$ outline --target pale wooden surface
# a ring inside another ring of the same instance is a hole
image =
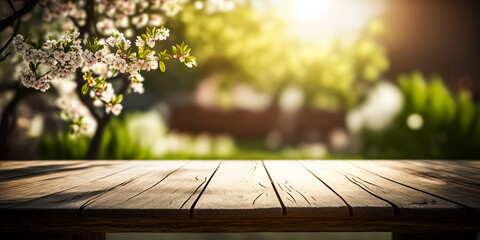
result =
[[[224,161],[216,172],[212,179],[199,200],[193,208],[193,216],[200,217],[222,217],[226,216],[233,217],[256,217],[282,216],[282,207],[261,161]]]
[[[402,232],[423,231],[480,231],[480,166],[479,162],[461,161],[281,161],[193,161],[33,161],[0,163],[0,231],[41,231],[75,231],[88,230],[92,232],[119,231],[153,231],[157,232],[208,231],[388,231]]]
[[[282,200],[285,206],[289,216],[329,217],[336,216],[349,216],[349,210],[347,204],[336,194],[298,163],[290,161],[269,161],[264,163],[273,180],[274,185],[277,189]]]

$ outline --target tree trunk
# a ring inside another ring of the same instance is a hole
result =
[[[7,105],[1,116],[0,123],[0,149],[2,149],[0,152],[0,160],[7,160],[12,157],[10,155],[10,150],[8,144],[8,139],[14,125],[14,113],[18,104],[22,99],[31,94],[35,92],[34,90],[25,88],[18,85],[15,89],[14,97]]]
[[[90,160],[94,160],[99,158],[103,136],[105,129],[109,122],[111,118],[111,114],[107,114],[99,121],[98,121],[96,130],[92,139],[90,143],[86,159]]]

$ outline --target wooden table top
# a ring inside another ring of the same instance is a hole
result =
[[[386,160],[364,161],[360,160],[276,161],[215,161],[194,160],[190,161],[9,161],[0,163],[0,231],[38,230],[53,231],[61,229],[65,231],[87,230],[101,232],[143,231],[152,232],[199,232],[300,231],[467,231],[480,231],[480,161]]]

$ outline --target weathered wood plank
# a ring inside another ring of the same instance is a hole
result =
[[[153,171],[157,168],[164,169],[166,172],[173,171],[185,163],[178,161],[161,161],[163,162],[148,161],[140,164],[137,162],[131,162],[136,165],[126,171],[122,171],[90,182],[85,184],[75,186],[64,191],[30,201],[26,203],[10,208],[9,211],[16,214],[56,216],[61,216],[65,217],[72,216],[81,216],[83,208],[100,196],[109,192],[115,189],[120,188]]]
[[[106,233],[57,233],[39,232],[33,233],[17,232],[12,233],[0,233],[1,240],[106,240]]]
[[[473,211],[480,213],[480,186],[475,183],[479,178],[480,168],[475,168],[477,173],[474,177],[472,168],[469,174],[469,170],[462,171],[461,165],[452,163],[447,165],[439,162],[419,163],[416,161],[369,161],[367,162],[351,162],[356,166],[372,172],[392,181],[401,183],[411,187],[431,194],[458,204],[466,206]],[[444,168],[449,167],[456,169],[460,172],[458,174]],[[463,173],[471,176],[467,178],[461,175]]]
[[[267,170],[272,179],[281,199],[285,206],[287,216],[315,217],[328,216],[332,217],[337,216],[349,216],[349,209],[342,199],[304,168],[297,162],[289,161],[264,161]]]
[[[52,163],[59,164],[65,164],[78,163],[85,162],[82,160],[57,160],[53,161],[35,160],[16,160],[14,161],[0,161],[0,169],[2,170],[6,170],[18,168],[34,166],[51,165]]]
[[[283,212],[282,206],[273,188],[269,178],[261,162],[257,161],[223,161],[194,207],[193,214],[194,217],[264,217],[281,216]]]
[[[61,172],[51,174],[11,180],[0,183],[0,209],[4,209],[48,195],[63,191],[76,186],[80,184],[84,184],[119,172],[127,170],[133,166],[140,164],[133,162],[124,162],[116,164],[104,166],[100,164],[91,164],[91,167],[85,167],[77,170]],[[89,165],[89,163],[84,164]]]
[[[33,165],[28,165],[28,163],[24,163],[6,168],[0,167],[0,182],[15,179],[29,178],[37,176],[45,176],[56,173],[64,173],[64,172],[80,170],[97,166],[105,166],[118,164],[118,161],[94,161],[90,162],[80,161],[44,161],[44,164],[35,162]]]
[[[317,178],[328,186],[343,199],[350,208],[351,214],[353,216],[394,216],[394,208],[387,202],[380,199],[358,187],[346,178],[345,175],[334,170],[331,166],[335,164],[338,161],[329,161],[324,160],[320,161],[298,161],[303,165]]]
[[[128,182],[134,178],[149,171],[153,167],[155,167],[156,163],[143,163],[133,162],[117,165],[117,167],[101,169],[94,171],[85,171],[80,174],[66,178],[62,178],[57,181],[46,181],[41,187],[42,183],[37,189],[32,189],[30,185],[27,189],[17,188],[10,190],[6,200],[2,201],[2,206],[7,208],[5,214],[17,214],[36,215],[45,214],[51,216],[55,216],[63,214],[68,215],[77,216],[79,208],[87,201],[96,196]],[[18,194],[24,197],[16,197],[15,194]]]
[[[146,217],[169,218],[177,217],[186,218],[189,216],[191,206],[196,199],[219,164],[219,161],[193,161],[189,163],[182,161],[179,169],[172,171],[178,165],[172,165],[164,166],[160,164],[157,169],[133,181],[127,185],[111,191],[96,199],[86,206],[83,212],[83,216],[120,217]]]
[[[400,170],[407,169],[411,172],[426,177],[431,177],[441,179],[446,182],[453,183],[457,183],[461,184],[470,185],[474,187],[480,187],[480,178],[478,174],[480,171],[480,165],[473,161],[452,161],[430,160],[416,160],[418,161],[409,160],[395,161],[387,160],[385,161],[381,161],[378,163],[388,163],[400,167]]]
[[[468,214],[465,208],[461,206],[419,191],[415,190],[394,182],[385,179],[355,166],[347,162],[342,162],[338,161],[334,163],[330,162],[323,163],[319,160],[316,164],[323,164],[327,165],[336,171],[344,174],[346,178],[357,186],[374,195],[390,203],[396,211],[396,214],[407,216],[421,216],[427,214],[433,216],[443,217],[454,216],[462,216]],[[358,161],[357,164],[362,164],[362,161]]]

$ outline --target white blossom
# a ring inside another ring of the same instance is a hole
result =
[[[145,90],[143,84],[143,83],[135,81],[132,81],[130,85],[130,89],[131,88],[133,92],[141,94],[143,94]]]
[[[119,115],[121,112],[123,108],[124,107],[120,104],[110,104],[112,103],[105,105],[106,109],[106,114],[111,113],[115,115]]]
[[[146,39],[146,44],[151,48],[153,48],[155,46],[155,42],[156,42],[155,38],[150,38],[150,37]]]
[[[135,45],[140,48],[140,47],[144,47],[145,45],[145,41],[143,41],[143,39],[139,36],[137,36],[137,38],[135,42]]]
[[[196,66],[196,60],[195,59],[191,59],[188,63],[185,63],[186,66],[190,68],[193,68],[191,67]]]
[[[155,40],[165,40],[170,36],[169,31],[169,29],[165,28],[161,28],[163,29],[157,29],[155,35]]]

